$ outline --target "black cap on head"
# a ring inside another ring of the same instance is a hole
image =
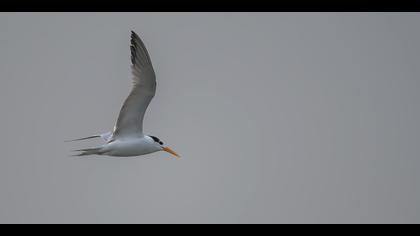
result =
[[[156,142],[160,144],[161,145],[163,145],[163,142],[158,138],[154,136],[148,136],[150,137]]]

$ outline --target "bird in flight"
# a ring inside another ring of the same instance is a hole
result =
[[[100,155],[123,157],[138,156],[159,151],[165,151],[179,158],[178,154],[170,148],[166,146],[158,137],[143,134],[143,119],[147,108],[155,94],[156,88],[156,80],[150,57],[143,42],[135,32],[131,31],[131,67],[133,83],[132,89],[125,101],[121,109],[115,126],[112,132],[104,133],[83,138],[75,139],[69,141],[77,141],[95,138],[101,138],[105,143],[98,147],[75,150],[82,153],[73,156]]]

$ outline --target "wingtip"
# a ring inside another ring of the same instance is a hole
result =
[[[131,30],[131,36],[132,38],[137,37],[139,37],[137,33],[135,31]]]

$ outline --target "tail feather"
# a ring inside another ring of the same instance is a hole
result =
[[[98,155],[102,154],[101,151],[102,148],[100,147],[96,148],[91,148],[75,150],[74,151],[82,152],[82,153],[74,155],[72,156],[82,156],[98,154]]]
[[[67,140],[64,142],[69,142],[85,140],[89,139],[98,138],[103,138],[101,139],[105,142],[108,142],[112,137],[112,132],[106,132],[108,133],[104,133],[90,136],[82,138],[75,139],[71,140]]]
[[[95,138],[98,138],[102,136],[99,135],[94,135],[92,136],[81,138],[70,140],[66,140],[65,142],[79,141],[84,140]]]

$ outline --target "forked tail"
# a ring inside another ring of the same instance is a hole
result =
[[[91,148],[75,150],[73,151],[77,151],[82,152],[82,153],[74,155],[72,156],[80,156],[93,155],[95,154],[100,155],[102,154],[101,149],[103,148],[99,147],[97,148]]]
[[[104,133],[96,135],[86,137],[82,138],[75,139],[69,140],[65,140],[65,142],[69,142],[85,140],[90,139],[97,138],[101,138],[105,143],[109,141],[112,137],[113,132],[106,132],[108,133]]]

